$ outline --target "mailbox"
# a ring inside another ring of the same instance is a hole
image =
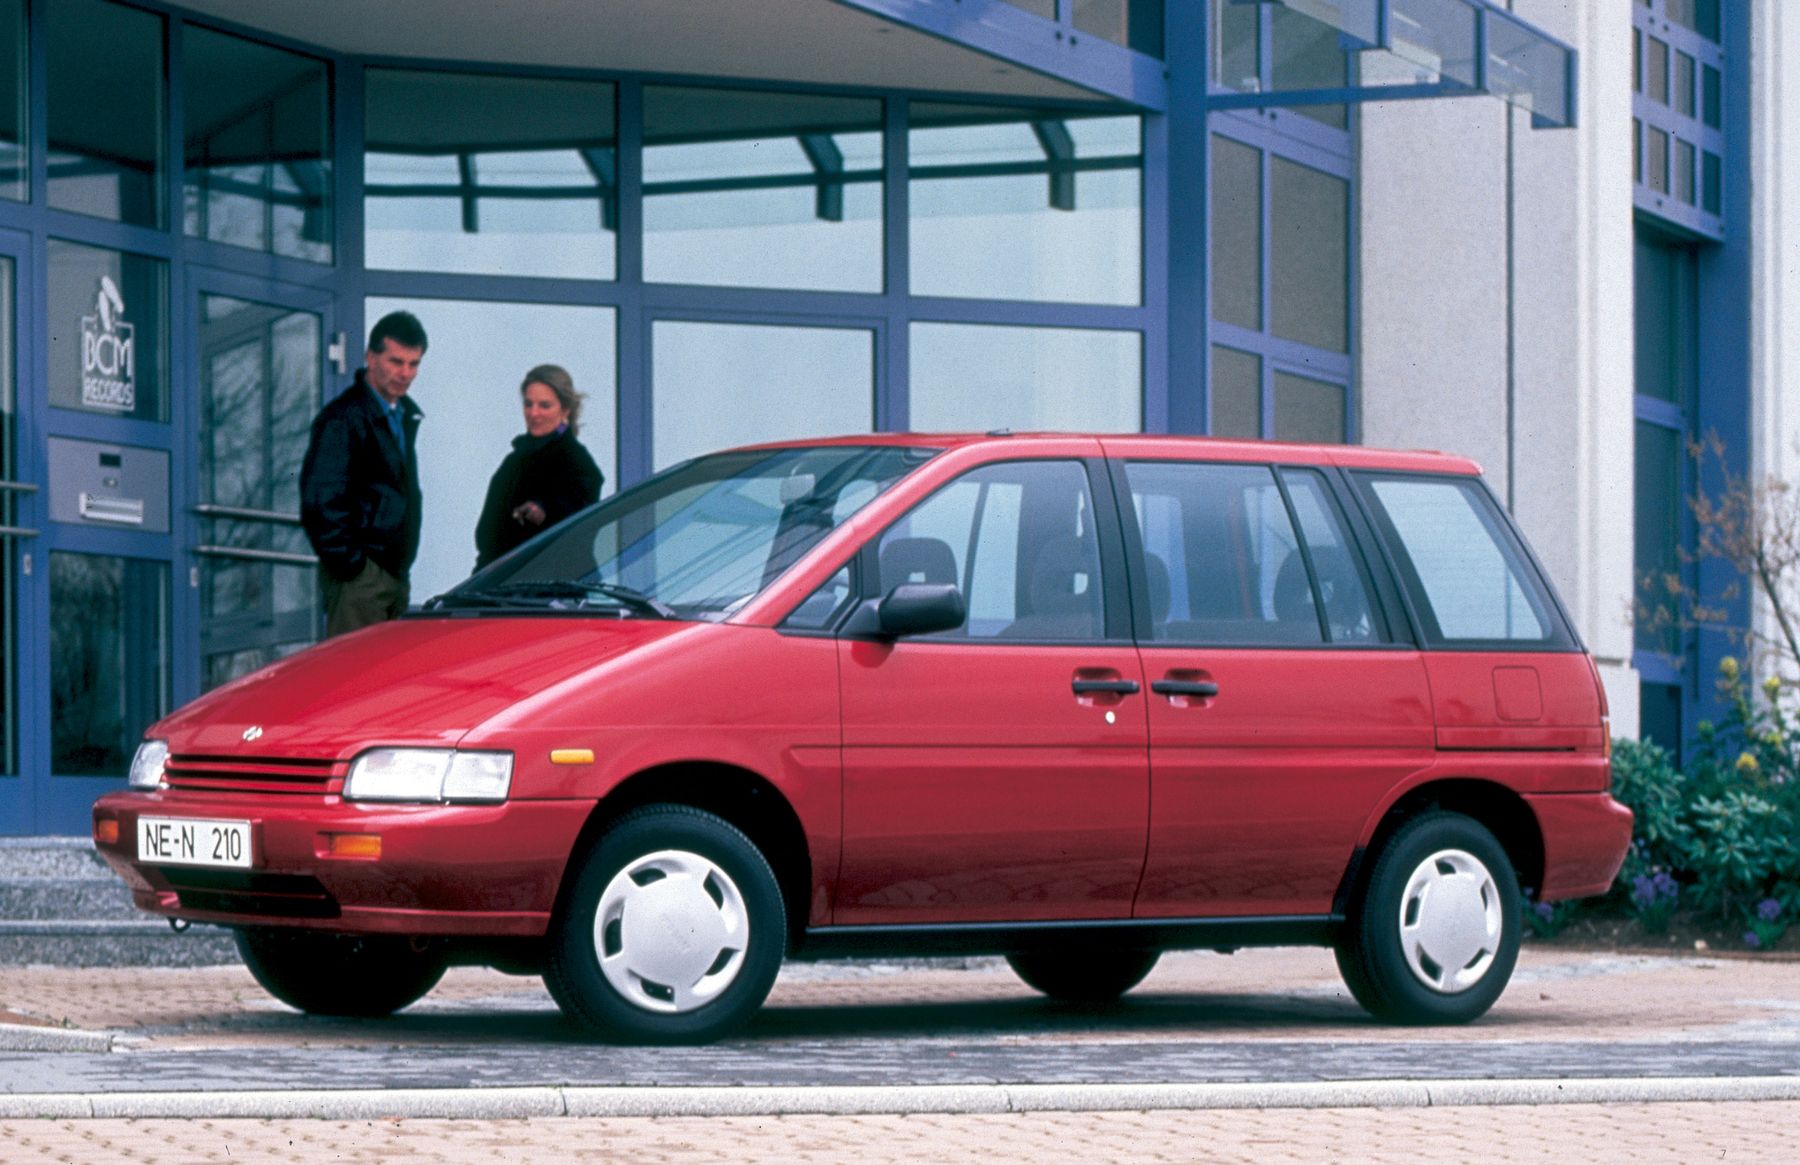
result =
[[[169,453],[160,450],[54,437],[48,438],[48,510],[52,521],[88,526],[167,534],[170,530],[169,483]]]

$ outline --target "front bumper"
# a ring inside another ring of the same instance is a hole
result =
[[[545,934],[567,862],[594,803],[578,801],[513,801],[497,805],[375,805],[344,802],[341,798],[254,797],[164,791],[108,793],[93,806],[97,851],[127,882],[138,908],[164,916],[236,926],[293,925],[340,931],[396,934],[534,937]],[[251,831],[251,866],[247,869],[176,866],[138,860],[137,819],[144,816],[247,820]],[[332,834],[379,835],[379,857],[336,856],[329,851]],[[117,841],[98,841],[101,822],[117,820]]]
[[[1545,902],[1600,895],[1611,889],[1632,840],[1633,812],[1605,793],[1525,795],[1524,799],[1538,820],[1544,847],[1544,877],[1536,898]]]

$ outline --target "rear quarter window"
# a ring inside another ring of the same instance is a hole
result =
[[[1418,618],[1426,641],[1439,646],[1470,648],[1489,646],[1528,649],[1567,649],[1575,646],[1551,596],[1499,508],[1477,480],[1461,477],[1359,473],[1354,477],[1394,558],[1397,573]]]

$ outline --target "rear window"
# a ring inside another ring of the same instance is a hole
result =
[[[1443,646],[1504,646],[1556,648],[1574,646],[1547,592],[1490,495],[1472,478],[1357,474],[1357,479],[1394,554],[1399,577],[1420,619],[1426,640]]]

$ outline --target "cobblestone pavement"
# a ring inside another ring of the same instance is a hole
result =
[[[229,1163],[233,1165],[332,1165],[478,1162],[495,1165],[604,1161],[616,1165],[784,1162],[872,1165],[922,1161],[1032,1161],[1034,1165],[1187,1162],[1317,1165],[1321,1162],[1477,1161],[1487,1165],[1567,1165],[1571,1162],[1689,1163],[1702,1161],[1785,1162],[1800,1160],[1800,1102],[1561,1106],[1542,1108],[1486,1107],[904,1116],[614,1119],[507,1121],[0,1121],[0,1160],[9,1165],[58,1162]]]

